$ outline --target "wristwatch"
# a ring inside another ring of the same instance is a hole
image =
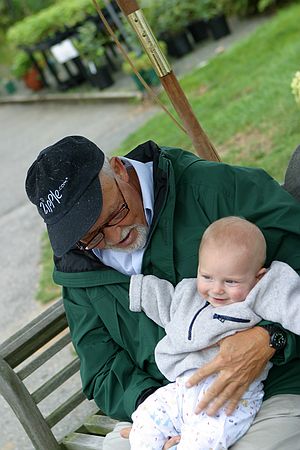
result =
[[[277,351],[282,350],[284,349],[287,343],[287,337],[286,332],[282,329],[275,325],[269,324],[265,325],[262,325],[262,328],[266,329],[268,331],[270,338],[269,345]]]

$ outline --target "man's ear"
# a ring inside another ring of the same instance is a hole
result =
[[[117,157],[112,157],[110,160],[110,164],[112,169],[116,176],[117,176],[123,181],[128,182],[129,178],[128,173],[121,159]]]
[[[256,276],[257,280],[259,280],[264,276],[267,271],[267,269],[266,268],[262,268],[257,272]]]

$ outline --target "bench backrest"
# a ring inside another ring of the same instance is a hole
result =
[[[78,357],[74,355],[66,366],[56,372],[53,376],[32,392],[24,385],[24,380],[31,375],[61,350],[69,344],[71,340],[63,306],[62,300],[59,300],[27,325],[3,343],[0,347],[0,392],[13,409],[36,449],[45,450],[57,450],[61,448],[51,429],[86,398],[80,389],[72,393],[58,406],[44,418],[38,404],[52,393],[79,370],[80,365]]]

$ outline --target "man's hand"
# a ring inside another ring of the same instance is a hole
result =
[[[254,379],[260,375],[266,364],[271,358],[276,351],[269,346],[269,336],[267,331],[259,326],[252,329],[237,333],[231,336],[225,338],[220,341],[220,350],[218,354],[212,361],[196,371],[187,383],[188,387],[195,385],[201,380],[214,373],[218,373],[218,377],[206,392],[203,398],[198,405],[195,412],[198,413],[206,409],[206,413],[211,416],[215,415],[220,408],[227,403],[226,413],[230,415],[235,409],[241,397]]]
[[[174,446],[178,444],[180,440],[180,436],[175,436],[173,437],[168,439],[165,444],[162,450],[167,450]],[[120,432],[121,437],[126,438],[127,438],[128,440],[131,429],[131,427],[126,427],[128,428],[123,428]]]

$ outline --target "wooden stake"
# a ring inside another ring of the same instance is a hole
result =
[[[213,145],[200,125],[177,79],[165,57],[160,49],[156,39],[153,34],[136,0],[117,0],[118,5],[133,27],[136,32],[139,39],[151,61],[154,69],[159,77],[162,84],[177,113],[180,117],[198,155],[203,158],[208,160],[221,161]]]

